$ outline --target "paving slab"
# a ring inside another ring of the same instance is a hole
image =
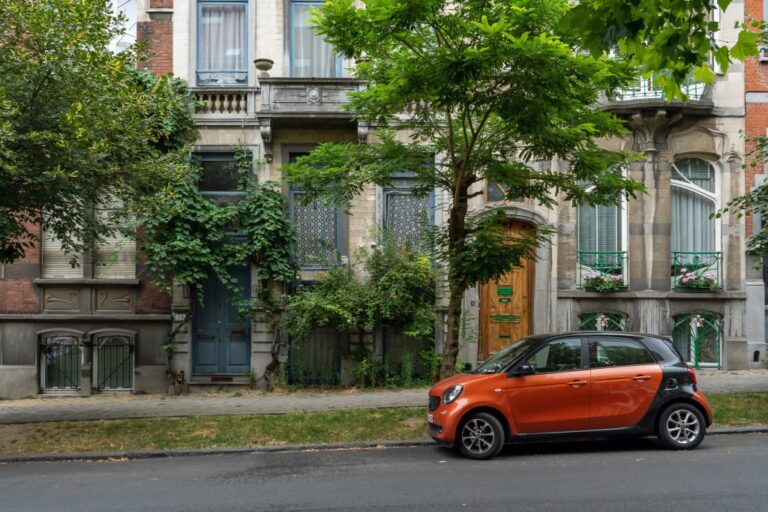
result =
[[[428,391],[427,387],[402,390],[341,390],[318,392],[266,393],[233,391],[226,393],[196,394],[176,397],[161,395],[99,395],[88,397],[48,397],[0,401],[0,424],[77,420],[121,419],[129,418],[269,414],[309,411],[321,411],[343,409],[413,406],[426,406]],[[737,392],[768,392],[768,370],[721,371],[713,370],[697,370],[700,388],[706,393]]]

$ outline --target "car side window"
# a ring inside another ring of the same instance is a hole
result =
[[[581,368],[581,338],[566,338],[553,340],[547,343],[526,360],[526,364],[530,365],[536,374],[580,370]]]
[[[640,343],[634,340],[628,339],[607,338],[590,341],[590,364],[594,368],[651,364],[656,363],[650,352]]]

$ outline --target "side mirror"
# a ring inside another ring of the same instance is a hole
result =
[[[508,375],[510,377],[515,377],[531,375],[535,373],[533,367],[529,364],[521,364],[509,372]]]

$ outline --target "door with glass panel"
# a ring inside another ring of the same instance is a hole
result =
[[[197,18],[197,84],[205,86],[247,85],[248,81],[247,23],[248,15],[248,0],[199,0]]]

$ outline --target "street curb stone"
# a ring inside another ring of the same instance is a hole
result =
[[[424,446],[439,446],[432,440],[404,440],[402,441],[374,441],[338,443],[271,446],[248,448],[187,449],[175,450],[144,450],[120,452],[82,452],[70,454],[58,453],[31,455],[0,456],[0,464],[27,462],[103,461],[111,461],[134,460],[158,458],[242,454],[275,453],[288,452],[388,448]],[[707,435],[728,435],[739,434],[768,433],[768,425],[753,425],[741,427],[721,427],[709,429]]]

